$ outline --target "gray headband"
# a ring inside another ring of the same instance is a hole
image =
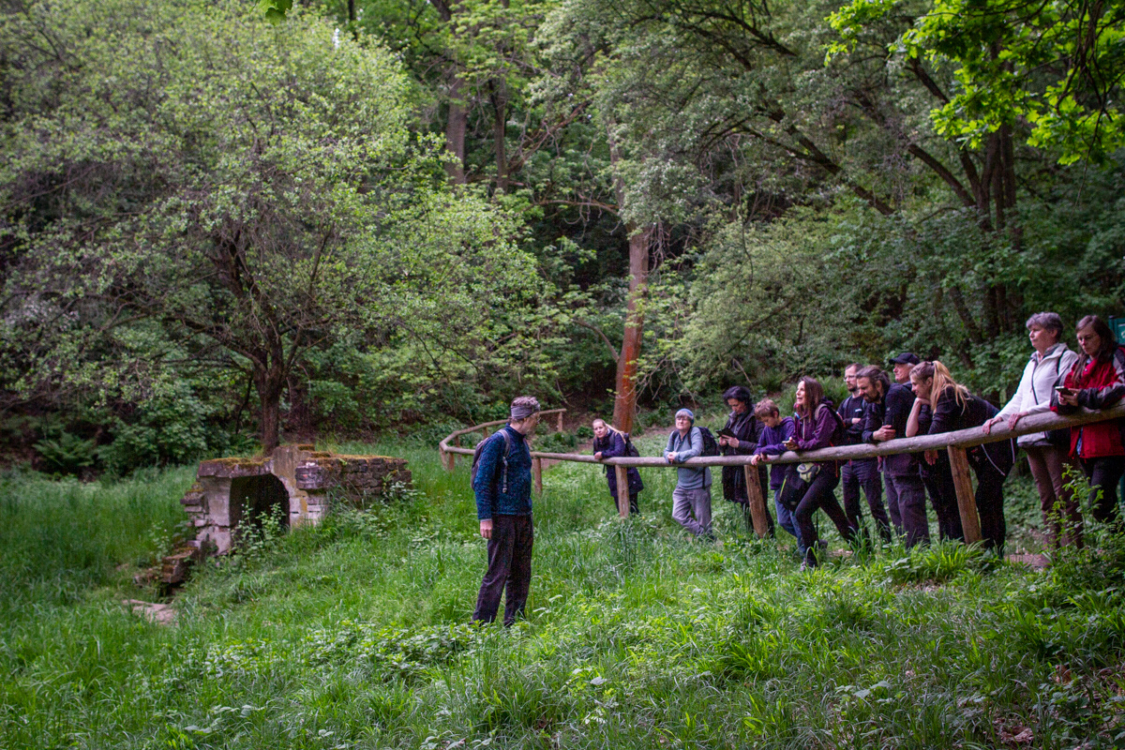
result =
[[[513,405],[510,410],[510,420],[514,422],[520,422],[541,410],[531,405],[523,404]]]

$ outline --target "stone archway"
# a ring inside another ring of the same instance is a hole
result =
[[[261,528],[266,518],[276,518],[282,528],[289,528],[290,496],[282,481],[272,474],[232,478],[230,488],[230,519],[232,528]]]
[[[387,490],[397,485],[410,486],[411,474],[404,459],[379,456],[353,456],[314,451],[312,445],[283,445],[264,457],[211,459],[200,464],[196,482],[181,500],[196,532],[196,538],[186,543],[198,554],[208,549],[226,555],[232,548],[237,527],[265,514],[279,513],[284,528],[319,522],[328,511],[330,500],[362,504],[370,498],[384,496]]]

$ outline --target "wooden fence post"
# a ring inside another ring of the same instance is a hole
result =
[[[564,431],[564,412],[560,411],[557,416],[557,431],[561,432]]]
[[[543,491],[542,476],[542,463],[540,458],[536,457],[533,461],[532,471],[533,475],[535,489],[537,494],[541,495]]]
[[[759,467],[750,465],[743,466],[751,516],[755,533],[760,538],[764,538],[768,533],[768,512],[765,505],[765,501],[762,495],[759,477]]]
[[[628,467],[618,465],[614,467],[616,475],[617,497],[617,502],[619,514],[621,518],[627,518],[629,514],[630,508],[629,504],[630,500],[628,482]]]
[[[950,445],[947,449],[950,460],[952,473],[965,543],[970,544],[981,541],[981,535],[979,517],[976,505],[969,463],[965,449]]]

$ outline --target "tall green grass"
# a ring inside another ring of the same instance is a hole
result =
[[[547,470],[543,498],[537,498],[534,574],[527,619],[510,629],[467,625],[485,561],[465,464],[446,474],[429,448],[392,444],[331,446],[342,450],[406,455],[414,472],[415,490],[363,513],[341,509],[320,526],[260,537],[242,556],[203,565],[177,599],[179,625],[161,628],[132,616],[119,599],[138,596],[128,579],[174,529],[191,472],[182,469],[101,487],[10,477],[3,483],[5,604],[0,622],[0,747],[226,748],[715,747],[997,747],[1027,726],[1036,748],[1112,747],[1122,727],[1125,545],[1106,535],[1042,573],[998,562],[979,551],[948,545],[838,557],[813,573],[799,573],[787,544],[752,539],[734,508],[715,498],[720,545],[689,540],[669,518],[672,471],[646,470],[641,517],[618,520],[599,468],[562,464]]]

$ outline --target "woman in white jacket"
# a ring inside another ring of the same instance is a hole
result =
[[[1034,351],[1024,371],[1016,393],[997,415],[983,425],[984,432],[989,432],[992,425],[1006,418],[1012,430],[1023,416],[1049,410],[1053,388],[1062,383],[1079,355],[1060,341],[1063,328],[1060,316],[1051,312],[1042,312],[1031,316],[1026,324]],[[1081,545],[1081,515],[1076,497],[1066,486],[1063,468],[1072,464],[1069,456],[1069,430],[1066,434],[1065,444],[1052,442],[1050,433],[1043,432],[1024,435],[1017,439],[1017,445],[1026,452],[1039,496],[1045,525],[1049,531],[1052,546],[1071,544]]]

